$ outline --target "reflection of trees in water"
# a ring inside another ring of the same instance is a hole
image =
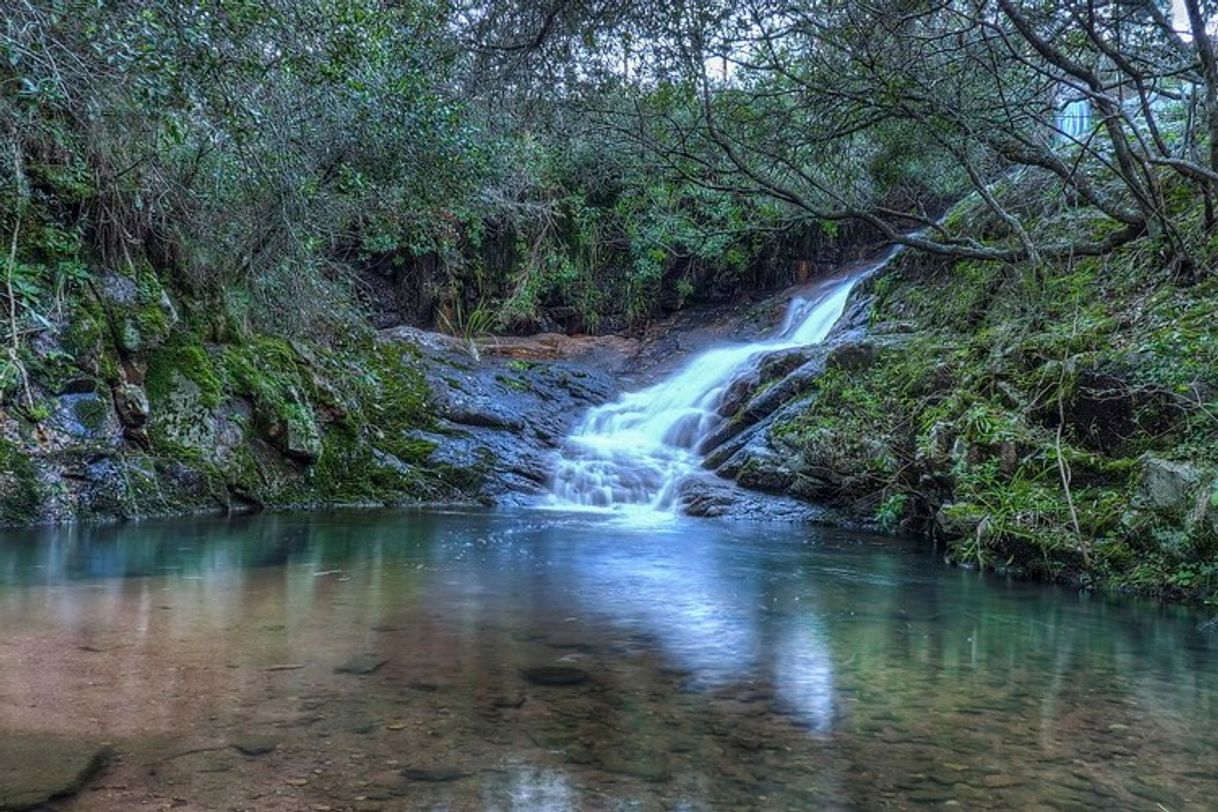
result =
[[[369,541],[377,545],[392,540],[395,524],[324,514],[318,516],[268,515],[150,521],[125,525],[77,525],[6,532],[0,539],[0,579],[7,584],[53,583],[82,578],[143,577],[176,573],[191,576],[238,569],[341,562],[366,558],[371,552]]]
[[[474,663],[512,657],[509,633],[484,625],[487,616],[501,616],[516,630],[576,617],[566,628],[579,635],[627,633],[708,688],[756,680],[770,685],[812,730],[824,733],[850,721],[850,715],[954,715],[971,709],[1000,710],[1035,717],[1046,742],[1087,689],[1132,699],[1171,720],[1199,709],[1214,713],[1215,654],[1213,645],[1182,612],[1083,598],[1063,591],[941,568],[927,557],[881,544],[794,544],[807,530],[760,529],[704,522],[682,525],[678,531],[646,533],[528,514],[511,516],[352,513],[274,515],[32,530],[6,534],[0,542],[0,577],[7,583],[57,583],[71,578],[162,577],[172,593],[205,594],[213,613],[222,606],[259,601],[259,596],[238,586],[256,571],[285,567],[283,576],[257,576],[260,590],[281,579],[286,591],[278,596],[296,612],[309,614],[328,583],[315,573],[339,569],[360,580],[360,604],[372,614],[397,612],[406,590],[423,589],[427,603],[446,616]],[[401,572],[417,573],[407,587]]]
[[[896,544],[827,533],[806,544],[810,530],[698,522],[648,534],[558,517],[355,513],[275,516],[33,531],[0,540],[0,578],[32,586],[0,589],[0,619],[28,632],[11,652],[53,634],[63,641],[51,682],[66,719],[82,692],[71,676],[82,644],[96,646],[117,703],[168,719],[190,719],[199,709],[187,675],[230,662],[246,670],[222,670],[227,709],[261,701],[266,665],[302,662],[313,678],[334,679],[332,667],[361,651],[374,651],[390,660],[376,680],[340,682],[352,699],[434,683],[454,741],[496,739],[506,730],[537,741],[526,746],[564,753],[621,776],[708,769],[705,798],[721,798],[727,783],[779,775],[791,792],[807,790],[808,809],[827,799],[868,808],[893,776],[935,771],[943,760],[972,764],[996,752],[1014,768],[1047,759],[1083,763],[1113,799],[1122,779],[1104,761],[1117,724],[1136,728],[1151,769],[1170,772],[1187,759],[1213,758],[1212,747],[1190,731],[1214,717],[1215,647],[1184,613],[1077,598],[1072,593],[939,567],[933,559]],[[563,661],[592,671],[596,690],[560,692],[514,715],[522,668]],[[584,788],[541,764],[510,789],[514,797],[544,801],[580,796]],[[6,674],[8,695],[39,702],[48,679],[18,667]]]

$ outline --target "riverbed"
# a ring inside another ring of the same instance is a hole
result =
[[[77,793],[54,803],[64,810],[239,809],[261,810],[904,809],[926,805],[978,809],[1208,809],[1218,791],[1218,628],[1202,612],[1099,597],[947,567],[921,542],[803,526],[679,518],[643,525],[595,512],[449,510],[291,514],[14,531],[0,535],[0,735],[95,743],[108,757]]]

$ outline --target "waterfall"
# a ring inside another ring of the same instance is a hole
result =
[[[565,450],[554,475],[551,503],[563,507],[640,507],[649,512],[672,512],[679,482],[700,467],[699,443],[725,419],[718,413],[726,390],[735,379],[748,372],[761,354],[818,343],[824,339],[843,312],[851,290],[858,281],[884,264],[892,253],[845,277],[826,283],[805,298],[795,298],[789,303],[783,324],[772,337],[760,341],[716,347],[692,356],[679,371],[647,388],[621,395],[617,400],[592,409],[566,441]]]

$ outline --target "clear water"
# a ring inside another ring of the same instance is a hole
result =
[[[113,743],[119,758],[61,809],[413,810],[906,809],[925,805],[971,809],[1213,809],[1218,792],[1218,637],[1200,615],[1141,603],[1118,603],[943,567],[924,546],[846,532],[677,518],[664,528],[638,529],[603,515],[538,512],[361,512],[182,521],[11,533],[0,536],[0,731],[38,731]],[[581,669],[589,678],[576,686],[537,686],[524,673],[547,665]],[[334,671],[357,656],[384,664],[366,676]],[[254,738],[275,744],[268,753],[249,757],[230,746]]]

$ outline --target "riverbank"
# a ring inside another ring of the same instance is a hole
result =
[[[763,362],[730,403],[732,422],[707,444],[709,466],[742,485],[825,503],[845,522],[912,531],[940,541],[953,562],[1044,580],[1186,600],[1209,601],[1218,590],[1218,328],[1212,317],[1218,279],[1187,274],[1159,262],[1159,242],[1148,237],[1106,257],[1020,266],[939,259],[907,252],[858,288],[845,318],[823,346],[786,353]],[[978,209],[961,206],[953,215],[986,222]]]
[[[542,362],[522,359],[409,327],[383,331],[357,327],[330,340],[283,339],[244,328],[210,303],[170,293],[148,272],[133,278],[112,273],[66,304],[56,320],[35,334],[24,357],[28,386],[0,422],[0,521],[9,526],[82,520],[114,521],[159,516],[342,504],[501,502],[543,489],[548,470],[547,458],[577,413],[613,392],[611,349],[592,348]]]

